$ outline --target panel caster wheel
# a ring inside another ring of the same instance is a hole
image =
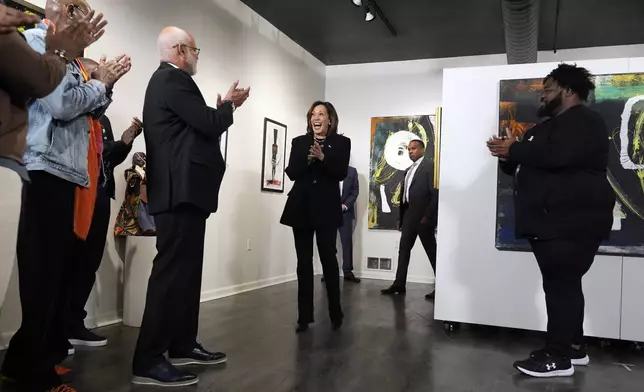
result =
[[[461,325],[461,324],[457,322],[446,322],[448,321],[444,322],[444,328],[445,332],[449,333],[453,333],[459,330]]]

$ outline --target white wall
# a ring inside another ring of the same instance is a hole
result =
[[[370,117],[428,114],[434,114],[436,107],[443,105],[443,69],[451,68],[499,65],[507,64],[505,54],[481,56],[336,66],[327,67],[326,98],[335,105],[340,117],[340,131],[352,139],[352,164],[359,170],[361,191],[358,201],[358,220],[355,235],[356,249],[354,264],[359,275],[392,280],[396,273],[366,271],[366,258],[370,256],[397,258],[397,249],[400,233],[367,229],[368,184],[370,143]],[[640,56],[644,55],[644,45],[564,50],[557,53],[539,52],[539,62],[577,60],[603,58]],[[413,250],[409,273],[409,281],[424,282],[434,282],[433,272],[419,240]],[[459,93],[466,97],[469,92],[464,85]],[[447,197],[441,193],[441,201]]]
[[[260,182],[264,116],[288,125],[288,138],[302,134],[305,128],[305,114],[312,101],[324,98],[324,65],[317,60],[238,0],[192,1],[189,6],[170,0],[90,0],[92,7],[104,13],[109,22],[105,36],[88,50],[89,57],[98,59],[103,53],[110,57],[123,53],[131,55],[134,69],[115,86],[114,102],[108,111],[117,139],[134,116],[141,116],[145,88],[150,77],[159,64],[156,43],[157,34],[165,25],[176,25],[193,33],[201,50],[197,82],[209,102],[214,105],[218,93],[224,95],[234,80],[239,79],[242,86],[251,85],[251,98],[235,113],[235,123],[228,133],[228,167],[221,190],[219,212],[208,220],[202,292],[204,300],[244,290],[295,279],[296,263],[291,231],[278,223],[287,194],[260,194]],[[109,236],[107,247],[94,295],[88,305],[90,316],[89,324],[101,324],[118,321],[121,315],[121,280],[123,266],[113,236]],[[0,344],[19,326],[20,314],[15,275],[0,320]],[[124,189],[123,171],[128,167],[129,159],[115,173],[117,180],[117,200],[112,205],[114,219],[122,202]],[[150,246],[148,252],[137,256],[137,262],[151,263],[155,252]],[[143,137],[136,141],[133,151],[145,150]],[[246,250],[247,239],[251,240],[251,251]],[[31,0],[44,7],[45,0]],[[0,243],[2,247],[15,245]],[[286,191],[292,185],[287,182]]]
[[[443,124],[445,131],[442,136],[441,153],[441,201],[439,206],[438,251],[438,289],[435,312],[436,319],[541,330],[546,328],[545,302],[541,286],[541,275],[531,253],[498,251],[495,247],[497,160],[491,157],[485,146],[486,140],[498,130],[498,88],[500,80],[541,77],[555,67],[556,63],[452,69],[445,70],[443,84]],[[629,274],[637,277],[639,263],[631,263],[631,272],[627,273],[621,256],[597,256],[594,265],[583,280],[586,303],[585,331],[587,335],[619,339],[624,330],[631,339],[642,324],[639,286],[631,284],[622,291],[623,278],[633,284]],[[635,60],[619,59],[579,61],[593,74],[643,72],[642,59]]]

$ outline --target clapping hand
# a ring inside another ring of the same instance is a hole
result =
[[[142,133],[143,129],[143,124],[141,120],[136,117],[134,117],[130,126],[122,135],[121,139],[127,146],[131,145],[136,138]]]
[[[506,128],[506,136],[499,138],[501,137],[494,136],[489,139],[486,144],[492,155],[493,156],[502,159],[502,160],[508,158],[510,148],[512,144],[518,141],[518,138],[513,137],[509,129],[510,128]]]
[[[309,162],[311,162],[316,159],[320,161],[324,160],[325,156],[320,145],[316,140],[311,147],[308,157]]]
[[[53,25],[48,28],[46,39],[46,46],[48,51],[59,50],[60,54],[70,61],[82,55],[85,48],[98,40],[104,33],[104,28],[107,24],[107,21],[103,20],[103,13],[94,17],[95,11],[91,10],[81,21],[76,21],[64,28],[54,33],[55,29]]]
[[[100,59],[98,68],[95,72],[95,78],[103,82],[110,90],[119,79],[131,70],[131,60],[129,56],[123,54],[108,62],[104,56]]]
[[[217,107],[219,108],[223,103],[223,101],[230,101],[234,104],[236,108],[241,107],[246,100],[248,99],[250,91],[250,87],[243,89],[238,88],[239,81],[235,81],[223,99],[219,93],[217,99]]]
[[[22,26],[35,24],[40,22],[40,17],[36,15],[31,15],[5,6],[0,3],[0,34],[8,34],[17,31],[17,28]]]

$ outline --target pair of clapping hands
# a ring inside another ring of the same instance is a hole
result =
[[[486,143],[487,147],[492,155],[502,160],[506,160],[509,155],[510,148],[514,142],[520,141],[518,137],[513,137],[511,132],[509,128],[505,128],[505,136],[500,137],[495,135],[490,138]]]

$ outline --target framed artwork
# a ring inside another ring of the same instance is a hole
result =
[[[23,12],[40,16],[43,20],[45,17],[45,10],[24,0],[5,0],[4,3],[7,7],[16,9]],[[28,26],[21,26],[18,30],[22,32],[29,29],[36,27],[36,25],[30,25]]]
[[[219,142],[222,155],[223,158],[225,163],[227,163],[227,154],[228,134],[228,130],[226,130],[219,138]]]
[[[644,155],[641,149],[642,140],[644,140],[644,73],[632,73],[628,74],[597,75],[593,77],[596,89],[589,97],[587,105],[600,114],[607,126],[610,143],[607,177],[617,196],[617,201],[613,211],[614,220],[610,238],[600,246],[599,253],[606,254],[640,256],[644,255],[644,162]],[[505,130],[509,129],[513,136],[521,136],[529,129],[543,120],[537,116],[542,88],[542,79],[518,79],[516,80],[501,80],[500,85],[499,116],[499,134],[505,134]],[[513,177],[503,174],[499,168],[497,183],[497,206],[495,246],[500,250],[519,251],[530,251],[528,241],[515,239],[514,230]]]
[[[287,127],[288,126],[265,117],[264,124],[263,151],[262,158],[261,191],[284,193],[286,149]]]
[[[418,115],[416,116],[377,117],[371,119],[371,138],[370,161],[368,219],[368,228],[379,230],[397,230],[398,211],[400,204],[400,198],[406,170],[411,166],[412,162],[408,155],[408,145],[411,140],[420,138],[426,144],[425,158],[431,161],[435,165],[438,158],[436,148],[437,144],[436,115]],[[434,180],[436,184],[436,174]]]

